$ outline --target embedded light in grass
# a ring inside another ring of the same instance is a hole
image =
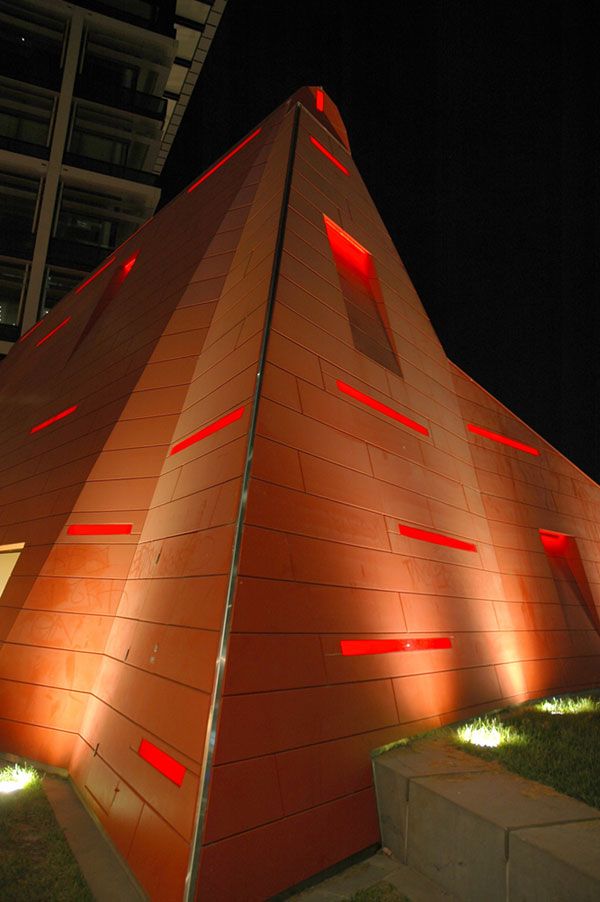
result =
[[[38,778],[38,774],[34,769],[16,764],[12,767],[8,766],[0,771],[0,793],[11,793],[23,788]]]
[[[537,710],[554,715],[589,713],[596,711],[600,709],[600,700],[594,699],[590,697],[564,697],[560,698],[554,697],[542,701],[534,706]]]
[[[502,744],[513,741],[514,737],[514,732],[511,727],[507,726],[495,719],[489,720],[477,719],[471,723],[466,724],[460,727],[456,731],[458,739],[463,742],[484,747],[496,747]]]

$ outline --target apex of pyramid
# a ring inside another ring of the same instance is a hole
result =
[[[312,113],[319,122],[330,131],[333,136],[344,145],[347,150],[351,153],[346,129],[338,109],[336,105],[320,86],[305,86],[296,91],[288,100],[289,107],[299,102]]]

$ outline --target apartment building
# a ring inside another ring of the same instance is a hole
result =
[[[18,338],[153,214],[161,194],[157,182],[223,12],[227,0],[103,0],[75,3],[58,0],[0,0],[0,356],[4,356]]]

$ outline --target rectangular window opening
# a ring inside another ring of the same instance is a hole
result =
[[[446,535],[440,534],[430,531],[399,524],[399,531],[403,536],[447,547],[473,552],[477,551],[476,545],[472,543],[457,539]]]
[[[401,375],[397,352],[372,256],[367,250],[328,218],[324,216],[327,235],[333,255],[345,304],[355,348],[394,373]]]
[[[22,551],[26,543],[15,543],[0,546],[0,597],[1,597]]]
[[[447,637],[433,637],[429,638],[387,639],[365,640],[340,640],[340,649],[343,656],[369,655],[409,651],[448,649],[452,647],[451,639]]]
[[[342,392],[381,413],[426,436],[430,435],[427,428],[400,413],[341,381],[336,379],[337,388]]]
[[[147,762],[162,774],[178,786],[182,785],[183,780],[186,770],[184,766],[169,755],[145,739],[142,739],[137,753]]]
[[[576,606],[580,607],[595,630],[600,634],[600,619],[575,538],[565,534],[549,530],[539,529],[540,537],[554,582],[555,589],[566,616],[568,626],[569,620],[567,615],[569,607]]]
[[[241,418],[244,410],[244,405],[236,410],[228,414],[173,446],[169,455],[173,455],[179,452],[225,427],[235,421]]]
[[[523,443],[472,424],[467,424],[468,430],[472,433],[491,440],[505,445],[525,452],[538,457],[540,452],[536,449]]]
[[[259,134],[262,128],[258,128],[248,137],[243,141],[195,182],[187,189],[187,193],[190,193],[231,158],[236,154],[255,137]]]
[[[87,536],[96,535],[130,535],[132,531],[132,524],[73,524],[68,527],[67,531],[67,535]]]

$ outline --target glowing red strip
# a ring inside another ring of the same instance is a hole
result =
[[[36,346],[38,347],[44,343],[48,339],[56,332],[64,326],[72,318],[69,316],[62,322],[50,332],[39,341],[38,341]]]
[[[83,289],[98,276],[109,266],[116,260],[114,256],[81,285],[76,289],[76,294],[83,290]]]
[[[347,176],[349,176],[348,170],[324,147],[312,136],[310,136],[310,139],[314,146],[315,146]]]
[[[324,107],[324,92],[318,88],[316,91],[316,107],[317,111],[323,111]]]
[[[378,411],[424,435],[429,436],[427,428],[390,408],[378,401],[337,379],[337,387],[341,391],[370,407]]]
[[[20,343],[22,341],[26,338],[45,321],[43,319],[39,321],[24,334],[19,340]]]
[[[188,193],[192,191],[226,162],[246,145],[262,130],[259,128],[247,138],[219,162],[214,166],[198,180],[187,189]]]
[[[476,552],[476,545],[440,534],[399,524],[400,533],[404,536],[436,544],[468,551]]]
[[[40,430],[65,417],[72,413],[76,410],[78,405],[74,405],[53,417],[41,423],[34,427],[30,431],[30,435]]]
[[[341,651],[343,656],[366,655],[408,651],[435,649],[446,649],[452,647],[450,638],[444,637],[437,638],[386,639],[378,640],[340,640]]]
[[[468,430],[473,433],[506,445],[523,451],[536,456],[539,456],[539,451],[532,447],[522,443],[471,424],[467,424]]]
[[[137,257],[139,253],[139,249],[122,265],[123,277],[127,276],[134,265],[136,261]]]
[[[129,535],[132,531],[132,524],[77,524],[68,526],[67,535]]]
[[[193,444],[214,433],[240,418],[244,410],[243,406],[225,416],[196,433],[183,440],[174,446],[170,451],[170,455],[176,454]]]
[[[155,746],[147,740],[142,739],[139,748],[138,753],[141,757],[178,786],[182,785],[183,780],[186,770],[184,766],[169,755]]]

